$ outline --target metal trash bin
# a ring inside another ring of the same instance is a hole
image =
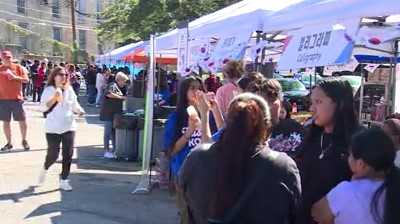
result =
[[[136,130],[137,124],[137,116],[130,114],[124,114],[115,117],[114,121],[114,125],[116,137],[116,145],[115,154],[118,159],[122,159],[132,161],[136,161],[138,158],[138,149],[137,145],[138,141],[138,134]]]
[[[163,137],[165,124],[165,120],[163,119],[155,119],[153,125],[153,138],[152,145],[151,160],[154,160],[159,154],[163,149]],[[138,145],[139,151],[138,156],[139,160],[143,161],[143,150],[144,130],[144,119],[139,117],[138,122],[137,128],[138,134]]]

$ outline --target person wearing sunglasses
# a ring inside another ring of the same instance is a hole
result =
[[[0,149],[2,151],[8,151],[13,149],[11,127],[10,123],[12,118],[19,123],[22,139],[22,143],[24,150],[29,150],[30,147],[26,139],[27,135],[27,126],[25,112],[23,108],[24,98],[22,92],[22,85],[29,82],[28,74],[21,65],[13,63],[13,57],[11,51],[1,51],[2,66],[1,64],[0,66],[0,119],[3,123],[3,130],[5,134],[7,142],[5,146]]]
[[[54,68],[49,77],[47,87],[44,89],[41,100],[41,104],[45,109],[44,115],[46,118],[45,124],[46,134],[46,138],[48,146],[46,159],[39,178],[39,185],[43,184],[48,170],[56,161],[59,155],[60,145],[62,145],[62,169],[60,183],[60,189],[67,191],[72,191],[68,178],[72,161],[73,152],[75,137],[77,126],[74,115],[77,114],[83,116],[85,112],[80,105],[76,94],[70,85],[67,73],[65,69],[58,66]]]

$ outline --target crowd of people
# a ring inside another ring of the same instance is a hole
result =
[[[178,81],[176,76],[170,74],[166,80],[165,92],[167,104],[176,105],[176,110],[169,115],[165,126],[164,141],[164,153],[170,160],[171,181],[175,190],[182,223],[259,223],[296,224],[331,223],[396,224],[400,219],[400,115],[393,114],[379,127],[366,128],[360,125],[355,107],[352,88],[348,82],[336,78],[324,79],[311,90],[311,108],[312,118],[305,124],[301,124],[292,117],[293,108],[284,99],[280,83],[257,72],[245,72],[241,63],[237,61],[228,61],[223,68],[223,83],[213,74],[203,81],[199,75],[191,74]],[[12,118],[20,124],[23,149],[28,150],[26,117],[22,103],[30,96],[44,108],[47,153],[39,179],[40,185],[44,182],[48,170],[57,159],[61,148],[63,156],[60,189],[68,191],[73,190],[68,180],[71,165],[77,125],[74,117],[86,114],[79,102],[82,86],[86,85],[88,105],[100,107],[100,118],[104,123],[104,158],[115,158],[116,148],[114,122],[115,115],[123,113],[123,101],[127,99],[128,85],[130,81],[129,72],[126,68],[117,69],[90,65],[83,69],[73,64],[63,63],[56,65],[45,60],[41,61],[14,63],[12,53],[4,50],[1,54],[0,77],[0,117],[8,143],[0,150],[5,151],[13,149],[10,122]],[[144,72],[138,79],[146,79]],[[171,99],[175,97],[176,104]]]
[[[381,127],[366,128],[360,125],[354,103],[352,88],[348,82],[335,78],[325,79],[311,90],[311,107],[312,119],[306,124],[300,124],[291,117],[292,105],[284,100],[280,83],[273,79],[266,79],[261,73],[245,73],[238,61],[230,61],[223,68],[225,84],[215,90],[209,89],[196,74],[183,77],[179,84],[176,111],[169,115],[165,129],[164,140],[165,153],[170,158],[171,180],[175,189],[182,223],[294,223],[299,224],[326,223],[345,224],[352,223],[379,224],[394,224],[399,222],[400,196],[400,121],[398,115],[388,118]]]

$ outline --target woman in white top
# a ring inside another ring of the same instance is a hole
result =
[[[72,159],[75,135],[75,133],[77,126],[75,121],[74,114],[84,115],[84,111],[78,102],[77,97],[73,89],[69,84],[67,73],[65,69],[61,67],[55,67],[49,76],[47,86],[44,90],[41,100],[41,105],[47,109],[44,113],[46,117],[45,125],[48,147],[46,159],[39,180],[39,184],[43,184],[48,168],[55,163],[58,157],[60,149],[60,144],[62,144],[62,170],[60,184],[60,189],[68,191],[72,190],[68,180]]]
[[[102,97],[104,93],[104,90],[107,84],[107,78],[106,80],[107,74],[107,73],[111,73],[111,70],[107,68],[105,69],[102,70],[104,71],[97,73],[96,82],[97,95],[96,100],[96,106],[99,107],[102,101]]]
[[[400,224],[400,170],[394,164],[396,151],[393,142],[387,134],[380,128],[375,127],[355,134],[352,139],[349,160],[349,164],[353,173],[352,182],[344,181],[339,184],[333,189],[322,199],[313,206],[312,215],[315,221],[324,224]]]

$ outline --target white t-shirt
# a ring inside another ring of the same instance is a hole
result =
[[[330,208],[332,212],[335,217],[335,224],[362,224],[376,224],[372,215],[370,207],[373,196],[378,188],[383,184],[383,181],[378,181],[367,179],[361,179],[349,182],[347,181],[343,181],[328,193],[327,198]],[[385,192],[383,192],[379,202],[378,210],[383,214],[384,202],[384,196]]]
[[[100,73],[97,73],[96,80],[96,88],[99,89],[103,88],[105,84],[105,80],[106,82],[104,75]]]
[[[398,151],[397,152],[395,160],[395,164],[399,169],[400,167],[400,150]]]
[[[80,113],[84,111],[77,100],[77,97],[72,87],[68,86],[70,87],[63,92],[63,101],[57,104],[53,110],[48,114],[46,119],[45,124],[46,133],[62,134],[69,131],[76,131],[76,124],[74,116],[74,113]],[[49,108],[45,105],[54,95],[56,91],[56,88],[52,86],[49,86],[44,89],[41,99],[41,104],[43,108],[43,111],[47,111]]]

